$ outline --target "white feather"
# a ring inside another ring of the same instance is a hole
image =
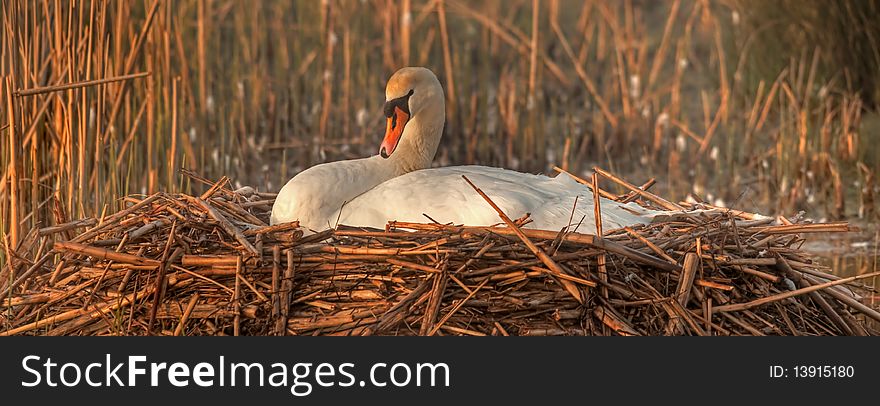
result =
[[[569,225],[569,221],[582,232],[595,233],[593,197],[589,189],[566,175],[560,175],[555,178],[483,166],[457,166],[419,170],[396,177],[373,188],[346,204],[339,215],[339,224],[384,228],[388,221],[427,222],[426,214],[438,222],[480,226],[502,223],[498,213],[462,178],[463,174],[490,197],[510,218],[515,219],[529,213],[532,221],[525,227],[549,230],[558,230]],[[633,203],[623,204],[602,198],[600,203],[604,230],[650,221],[654,213]]]

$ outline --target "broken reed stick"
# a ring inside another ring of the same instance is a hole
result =
[[[858,230],[847,222],[840,221],[842,222],[836,222],[813,224],[789,224],[768,226],[761,229],[761,232],[765,234],[785,234],[804,233],[847,232],[856,231]]]
[[[187,267],[214,266],[226,266],[231,267],[236,264],[238,256],[228,255],[196,255],[186,254],[181,257],[181,265]]]
[[[645,238],[640,234],[634,230],[630,227],[624,227],[624,229],[627,233],[636,238],[642,242],[654,252],[671,263],[672,264],[677,264],[677,261],[671,257],[649,240]]]
[[[450,253],[450,251],[443,249],[429,249],[421,250],[398,248],[378,248],[356,247],[320,246],[322,247],[317,247],[317,251],[335,254],[369,255],[387,255],[391,256],[406,255],[441,254]]]
[[[508,226],[522,241],[530,251],[548,267],[550,271],[556,275],[567,274],[559,265],[542,250],[533,243],[522,231],[485,193],[475,185],[464,175],[461,175],[463,179],[497,212],[499,216]],[[583,303],[583,298],[579,289],[572,283],[566,280],[559,280],[565,288],[579,303]]]
[[[251,236],[261,234],[267,234],[295,230],[299,228],[299,221],[295,221],[291,222],[283,223],[272,225],[251,229],[245,230],[242,234],[246,236]]]
[[[470,293],[463,299],[456,304],[437,324],[427,335],[430,336],[434,335],[438,329],[442,327],[465,303],[470,299],[483,287],[488,283],[488,278],[479,285]]]
[[[235,219],[257,227],[267,227],[269,225],[236,204],[225,201],[222,199],[210,199],[211,204],[218,206]],[[263,234],[257,234],[261,236]]]
[[[651,193],[641,189],[630,183],[614,175],[613,174],[598,167],[592,167],[593,171],[598,173],[610,180],[611,180],[638,194],[646,199],[651,201],[670,211],[681,211],[685,208]]]
[[[251,255],[259,257],[260,253],[256,249],[247,239],[243,234],[242,231],[235,227],[226,217],[221,214],[208,202],[200,198],[194,198],[189,198],[206,211],[213,219],[217,221],[222,229],[235,238],[238,243],[242,245]]]
[[[618,197],[598,187],[598,185],[587,181],[563,169],[553,165],[553,170],[559,173],[567,175],[577,182],[582,184],[588,187],[594,194],[598,190],[599,195],[608,199],[613,200]]]
[[[697,254],[689,251],[685,256],[682,268],[682,272],[679,277],[679,282],[676,291],[676,296],[678,303],[684,306],[687,304],[690,298],[690,292],[694,282],[694,278],[699,265],[699,258]]]
[[[811,299],[815,301],[830,319],[842,330],[846,332],[846,335],[854,335],[853,331],[840,315],[833,309],[819,292],[814,291],[808,293]],[[793,280],[798,287],[805,288],[813,285],[809,281],[794,271],[782,255],[776,252],[777,267],[783,271],[789,278]]]
[[[33,275],[36,272],[43,267],[43,266],[50,258],[51,260],[51,252],[44,255],[36,262],[31,266],[23,273],[17,277],[14,281],[10,281],[9,285],[0,294],[0,298],[4,298],[8,296],[17,287],[23,282]]]
[[[375,316],[388,309],[388,306],[382,306],[378,308],[363,310],[352,309],[343,311],[336,314],[316,317],[304,317],[292,318],[287,326],[294,331],[307,332],[316,330],[331,329],[337,330],[346,328],[353,323],[364,325],[374,323],[379,319]]]
[[[167,225],[171,224],[172,220],[166,217],[165,217],[150,222],[139,228],[132,231],[127,234],[128,241],[135,241]]]
[[[608,275],[606,267],[606,259],[604,253],[600,253],[597,258],[597,263],[599,278],[603,284],[600,288],[600,293],[604,299],[608,299],[608,290],[606,286],[604,286],[608,281]],[[594,192],[593,195],[594,217],[594,221],[596,228],[596,236],[600,238],[604,235],[603,230],[601,206],[601,200],[598,194]],[[594,172],[591,179],[594,191],[599,190],[598,175]]]
[[[847,305],[873,319],[876,321],[880,322],[880,312],[860,302],[854,298],[843,293],[835,289],[828,289],[821,292],[830,295],[841,302]],[[810,275],[803,275],[812,283],[819,283],[819,279]]]
[[[694,285],[716,289],[727,291],[732,291],[735,286],[723,284],[707,280],[701,279],[696,279],[693,283]]]
[[[270,299],[263,293],[243,275],[239,274],[238,278],[247,288],[257,296],[260,301],[270,303]]]
[[[461,273],[465,276],[471,278],[483,275],[497,273],[503,271],[510,271],[542,264],[541,259],[537,259],[533,260],[505,264],[470,270],[465,270],[463,269],[456,273]],[[558,261],[562,261],[591,256],[598,253],[595,251],[586,251],[582,250],[580,251],[555,255],[551,257]]]
[[[635,200],[639,197],[639,194],[631,191],[626,194],[616,199],[621,203],[629,203]],[[656,183],[656,178],[651,178],[638,188],[642,190],[646,191]]]
[[[593,313],[596,318],[600,320],[603,324],[622,336],[639,336],[640,334],[621,317],[604,306],[599,305],[595,307]]]
[[[433,283],[431,279],[437,274],[431,274],[426,278],[422,279],[417,287],[386,311],[381,317],[376,320],[376,323],[370,326],[362,332],[362,335],[371,335],[378,332],[383,332],[396,325],[404,319],[402,312],[414,301],[424,294]]]
[[[272,318],[276,323],[274,327],[275,335],[284,335],[285,326],[279,322],[281,315],[281,297],[280,293],[281,285],[280,275],[281,253],[281,247],[275,244],[272,248],[272,278],[271,282]]]
[[[224,175],[217,181],[212,183],[210,188],[200,195],[198,199],[206,200],[210,199],[215,193],[222,189],[225,185],[229,183],[229,178]]]
[[[135,265],[144,265],[159,266],[160,261],[134,255],[124,253],[120,253],[115,251],[73,242],[58,241],[54,243],[53,248],[56,252],[65,253],[69,253],[88,256],[103,260],[108,260]]]
[[[565,232],[562,237],[562,241],[572,244],[588,245],[627,257],[633,261],[665,271],[677,271],[682,268],[676,263],[670,263],[607,239],[599,239],[593,235],[574,232]],[[389,222],[392,227],[413,229],[428,228],[447,230],[453,232],[468,232],[480,234],[488,233],[511,236],[518,236],[517,231],[509,227],[464,227],[403,222]],[[517,229],[531,239],[554,240],[560,235],[559,231],[554,231],[531,229],[522,229]]]
[[[862,279],[873,277],[880,275],[880,271],[841,279],[811,286],[758,299],[745,303],[718,306],[713,309],[714,312],[732,312],[746,310],[765,304],[777,301],[811,292],[822,290],[826,288]]]
[[[233,301],[233,326],[234,336],[239,336],[241,329],[241,286],[241,271],[242,263],[241,258],[239,255],[235,269],[235,277]]]
[[[57,233],[61,233],[79,228],[94,226],[97,222],[97,220],[93,218],[87,218],[85,219],[77,220],[69,222],[63,224],[59,224],[42,228],[39,229],[39,236],[45,236],[52,235]]]
[[[152,74],[150,71],[137,73],[101,79],[91,80],[66,84],[16,90],[14,93],[15,96],[21,97],[60,91],[72,89],[92,86],[121,81],[146,77]]]
[[[142,290],[124,296],[119,299],[110,303],[106,303],[89,308],[80,308],[74,309],[58,314],[52,315],[28,324],[4,331],[0,331],[0,336],[7,336],[16,335],[42,327],[51,325],[76,318],[82,316],[87,316],[93,319],[101,317],[111,311],[131,305],[134,301],[141,300],[152,293],[152,286],[148,286]]]
[[[510,335],[498,321],[494,321],[496,322],[493,322],[494,327],[500,332],[502,336],[510,336]]]
[[[288,321],[290,308],[293,295],[293,280],[295,271],[294,252],[288,249],[286,252],[287,264],[281,284],[281,316],[278,320],[276,326],[276,333],[281,333],[278,335],[286,335]]]
[[[162,194],[154,193],[148,197],[129,207],[121,211],[111,215],[101,220],[96,226],[71,240],[70,242],[79,243],[86,241],[97,236],[100,232],[104,231],[124,218],[151,204],[160,198]]]
[[[415,270],[431,273],[441,273],[442,271],[438,269],[431,267],[411,262],[393,258],[389,258],[385,261],[391,264],[404,267]]]
[[[742,266],[737,267],[744,273],[756,276],[774,283],[778,283],[783,280],[781,276],[780,276],[760,271],[748,267]]]
[[[748,220],[759,221],[766,221],[770,222],[774,220],[769,217],[763,215],[725,207],[721,207],[713,205],[707,202],[700,202],[693,208],[707,209],[725,213],[732,215],[732,216]]]
[[[432,331],[436,331],[431,327],[434,327],[434,323],[439,313],[443,297],[446,290],[446,285],[450,275],[444,272],[434,278],[431,290],[431,294],[422,321],[419,332],[420,335],[428,335]],[[468,294],[473,295],[476,290],[471,290]]]
[[[165,277],[168,267],[171,246],[174,241],[175,232],[177,223],[176,219],[172,224],[168,237],[167,237],[161,260],[159,262],[159,271],[156,280],[156,286],[154,290],[154,300],[150,312],[147,327],[148,332],[150,332],[155,321],[155,316],[162,299],[163,289],[163,285],[165,282]]]
[[[179,336],[183,333],[186,323],[192,314],[200,297],[199,293],[197,291],[190,299],[179,321],[177,326],[174,331],[173,336]]]

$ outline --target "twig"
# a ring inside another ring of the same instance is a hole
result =
[[[532,253],[546,265],[551,272],[557,275],[567,274],[556,262],[533,243],[522,231],[484,192],[475,185],[464,175],[461,177],[497,212],[499,216],[508,226],[519,237]],[[583,298],[581,293],[575,285],[568,281],[562,280],[561,282],[566,289],[579,303],[583,303]]]
[[[186,323],[192,314],[192,313],[195,308],[196,304],[200,298],[199,293],[195,293],[190,299],[190,300],[180,319],[180,320],[173,334],[175,336],[180,336],[184,329]]]
[[[879,271],[866,274],[850,277],[811,286],[770,296],[744,303],[719,306],[714,308],[714,312],[732,312],[751,309],[758,306],[815,291],[861,279],[873,277],[880,275]]]

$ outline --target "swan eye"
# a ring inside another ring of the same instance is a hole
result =
[[[415,91],[411,89],[406,95],[390,100],[386,101],[383,108],[383,112],[386,118],[390,118],[394,116],[394,112],[395,108],[399,108],[408,115],[410,115],[409,103],[409,99]]]

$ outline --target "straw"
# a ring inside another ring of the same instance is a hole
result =
[[[851,229],[846,223],[784,224],[751,213],[713,210],[691,213],[669,212],[652,223],[613,230],[596,229],[598,235],[523,228],[523,219],[512,220],[478,186],[465,179],[505,224],[501,226],[469,226],[391,221],[384,231],[344,226],[305,237],[297,222],[267,226],[274,195],[256,192],[242,195],[225,188],[226,180],[204,183],[209,192],[192,195],[157,193],[144,199],[128,198],[133,205],[98,220],[72,220],[51,229],[33,229],[24,236],[28,246],[9,252],[24,269],[0,286],[3,334],[139,335],[653,335],[876,335],[880,313],[860,298],[873,296],[873,289],[859,282],[877,276],[877,272],[842,279],[792,244],[817,232],[839,233]],[[639,194],[633,202],[645,206],[657,203],[658,197]]]

